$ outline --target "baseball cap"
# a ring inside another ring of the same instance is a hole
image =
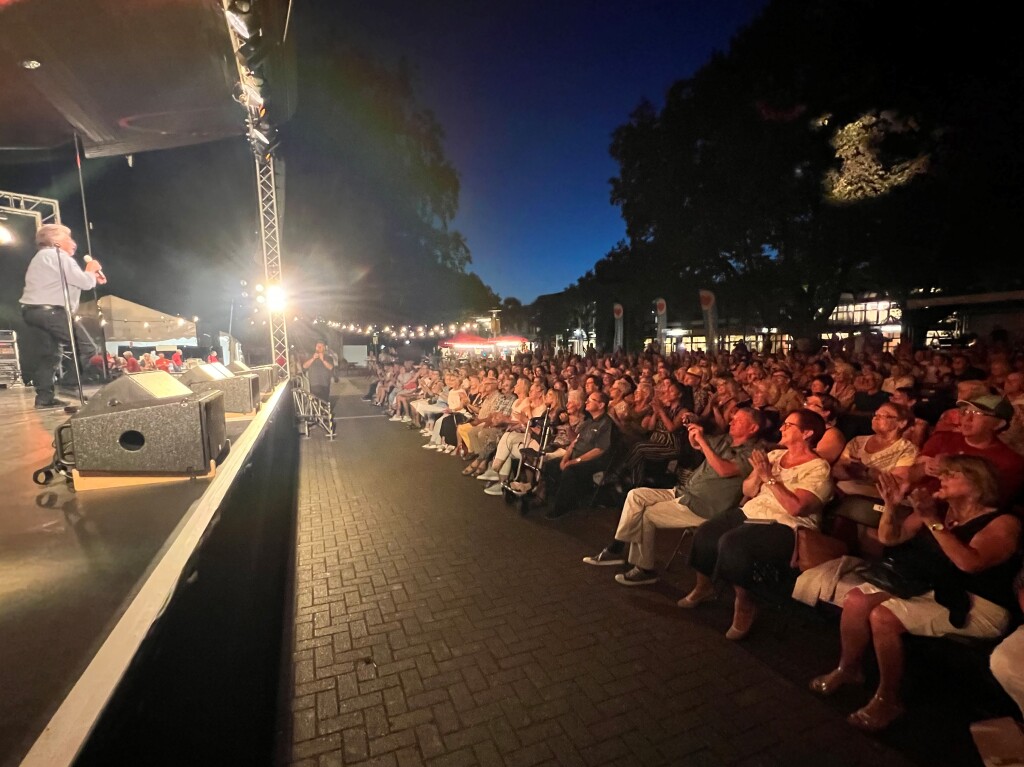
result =
[[[1012,420],[1014,415],[1014,408],[1006,397],[994,394],[981,395],[969,400],[957,400],[957,406],[972,406],[983,413],[1003,420],[1008,422]]]

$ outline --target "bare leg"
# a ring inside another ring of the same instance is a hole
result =
[[[899,696],[904,670],[904,657],[901,637],[905,630],[902,624],[885,605],[878,605],[871,611],[869,621],[880,674],[879,686],[874,696],[867,705],[850,715],[847,722],[861,729],[877,732],[886,728],[905,711]]]

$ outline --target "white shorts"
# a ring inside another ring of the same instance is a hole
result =
[[[919,636],[936,637],[955,635],[976,638],[995,639],[1005,634],[1010,622],[1010,615],[1007,610],[979,596],[968,594],[971,604],[966,623],[961,629],[949,623],[949,610],[935,601],[934,590],[925,594],[907,599],[892,597],[882,603],[900,622],[909,633]],[[850,590],[858,587],[863,594],[882,594],[883,590],[865,581],[855,573],[848,573],[841,578],[836,588],[834,603],[841,606]]]

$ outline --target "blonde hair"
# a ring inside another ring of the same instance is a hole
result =
[[[37,247],[50,247],[57,243],[58,240],[71,235],[71,229],[61,224],[44,224],[37,229],[35,240]]]

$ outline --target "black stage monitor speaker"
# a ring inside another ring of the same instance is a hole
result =
[[[123,474],[207,474],[211,460],[219,460],[228,448],[223,397],[219,392],[197,394],[165,371],[152,371],[125,375],[108,384],[90,398],[87,404],[69,419],[75,467],[81,472],[99,471]]]
[[[240,361],[235,361],[226,366],[228,370],[237,375],[250,373],[258,375],[260,383],[260,391],[263,393],[268,393],[273,391],[277,377],[276,366],[272,365],[259,366],[251,367]]]
[[[260,404],[260,383],[258,375],[248,374],[235,375],[220,363],[206,363],[185,371],[181,375],[178,380],[194,392],[221,391],[224,395],[224,408],[227,413],[250,413],[258,409]]]

